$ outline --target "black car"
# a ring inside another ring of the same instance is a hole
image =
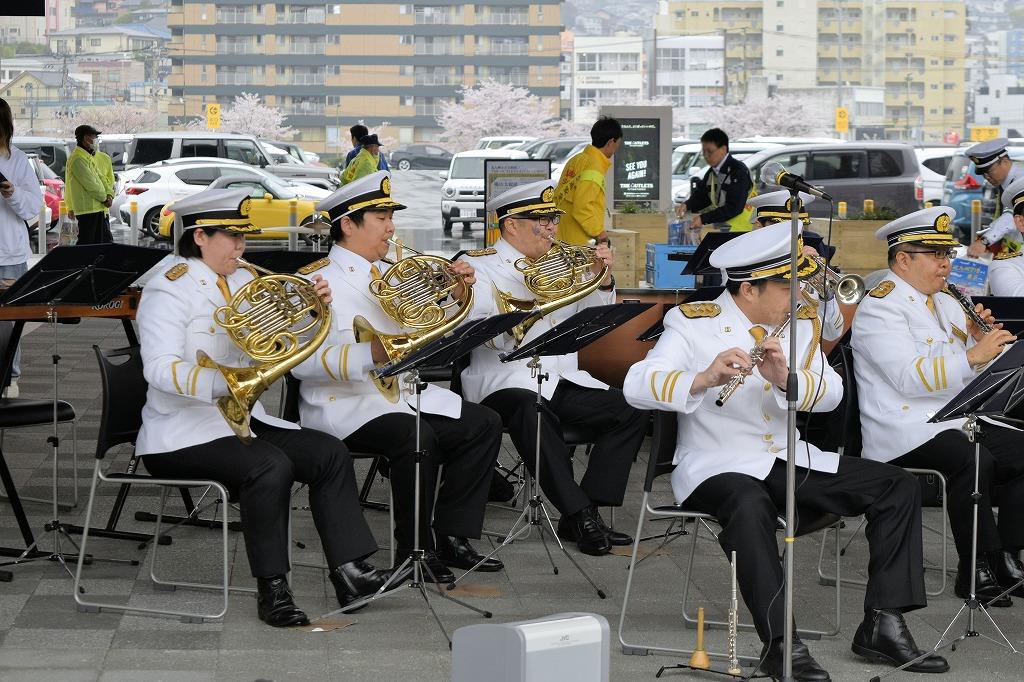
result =
[[[393,168],[400,170],[419,169],[447,169],[451,163],[452,153],[440,147],[426,144],[413,144],[392,151],[389,158],[389,165]]]

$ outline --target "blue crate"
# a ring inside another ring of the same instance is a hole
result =
[[[680,274],[687,264],[686,260],[669,260],[669,254],[681,254],[692,255],[696,249],[696,245],[682,245],[646,243],[646,262],[645,279],[652,287],[660,289],[695,289],[695,278],[692,274],[684,276]]]

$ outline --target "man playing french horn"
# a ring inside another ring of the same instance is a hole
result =
[[[606,526],[596,507],[621,506],[631,464],[647,430],[646,414],[629,406],[620,392],[579,369],[576,354],[544,358],[543,369],[551,378],[542,385],[543,399],[540,484],[545,494],[562,515],[557,526],[560,538],[577,542],[581,552],[597,556],[609,552],[612,545],[630,545],[633,539]],[[581,284],[594,290],[562,307],[550,302],[545,304],[551,312],[518,334],[505,334],[473,350],[469,366],[461,374],[463,396],[498,412],[527,468],[534,469],[537,432],[536,382],[526,359],[503,363],[498,354],[529,341],[587,306],[615,303],[614,278],[609,274],[614,255],[606,243],[592,249],[574,245],[568,255],[584,254],[582,269],[591,270],[590,280]],[[527,286],[521,266],[538,260],[560,245],[552,246],[562,211],[553,204],[554,188],[548,181],[526,184],[505,192],[488,202],[488,210],[496,212],[502,237],[489,249],[462,257],[463,262],[471,262],[476,272],[474,319],[503,312],[511,300],[516,310],[531,310],[539,296]],[[565,423],[585,427],[594,439],[587,470],[579,484],[575,481],[572,462],[561,428]],[[566,298],[570,301],[584,291],[578,291]],[[593,279],[605,271],[604,279]]]
[[[400,377],[388,387],[370,377],[370,370],[397,358],[389,357],[379,335],[405,335],[410,331],[385,314],[381,300],[371,292],[371,283],[388,276],[390,264],[384,261],[394,232],[393,213],[406,207],[391,198],[390,173],[382,170],[347,184],[318,204],[318,209],[330,213],[332,247],[327,257],[306,267],[303,274],[309,277],[322,276],[332,282],[336,293],[332,300],[333,329],[321,349],[292,372],[301,382],[300,414],[303,425],[326,431],[344,440],[352,450],[383,455],[388,459],[395,515],[395,534],[400,562],[414,549],[415,423],[413,406],[415,397]],[[501,419],[491,410],[463,400],[449,390],[429,384],[421,394],[421,444],[426,456],[421,465],[420,498],[420,548],[425,549],[429,568],[439,583],[451,583],[455,578],[449,567],[469,569],[482,559],[467,539],[480,537],[490,480],[501,442]],[[474,270],[468,263],[454,262],[445,271],[451,275],[451,298],[463,301],[474,280]],[[477,571],[500,571],[503,567],[501,561],[489,558]],[[434,492],[440,465],[445,470],[435,507]]]
[[[671,483],[677,503],[713,515],[723,527],[717,539],[727,556],[736,551],[738,585],[763,645],[761,671],[779,679],[783,673],[783,571],[777,543],[778,517],[785,505],[787,440],[787,383],[790,362],[797,362],[797,403],[799,411],[828,412],[841,403],[843,382],[821,353],[816,310],[804,305],[786,331],[779,331],[789,318],[790,226],[784,222],[744,234],[719,247],[711,256],[711,265],[726,270],[726,290],[713,302],[683,304],[665,314],[665,330],[647,357],[629,369],[624,386],[625,397],[636,407],[677,412],[680,427]],[[799,510],[867,517],[870,556],[864,604],[865,616],[853,639],[853,651],[872,660],[902,664],[920,655],[901,613],[926,606],[922,561],[920,490],[914,477],[898,468],[823,451],[801,439],[796,444],[797,482],[796,499]],[[799,639],[793,639],[793,679],[821,681],[831,679]],[[943,658],[932,655],[909,669],[918,672],[943,672],[949,667]],[[800,276],[812,276],[818,264],[801,255]],[[789,334],[797,334],[798,358],[789,358]],[[748,376],[729,394],[722,389],[741,373]]]
[[[341,607],[375,593],[392,576],[390,571],[377,569],[364,560],[378,548],[360,510],[355,475],[348,450],[336,437],[268,416],[258,402],[252,407],[250,427],[255,438],[246,443],[238,437],[214,404],[230,392],[222,373],[197,361],[197,351],[226,367],[248,367],[250,356],[230,340],[215,313],[255,280],[252,272],[239,266],[246,235],[260,232],[247,217],[248,197],[247,190],[208,190],[176,203],[173,208],[184,229],[178,244],[180,258],[170,260],[146,285],[137,315],[144,374],[148,388],[136,450],[148,472],[156,477],[214,479],[224,484],[239,501],[245,546],[252,574],[257,580],[259,617],[269,625],[281,627],[308,623],[307,615],[296,606],[286,578],[289,568],[288,534],[292,484],[300,481],[308,484],[311,509]],[[329,303],[332,294],[325,280],[316,276],[312,293]]]

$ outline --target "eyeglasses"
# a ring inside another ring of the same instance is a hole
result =
[[[956,257],[956,250],[951,248],[952,249],[915,250],[906,250],[905,253],[916,254],[931,254],[936,260],[950,260]]]
[[[533,216],[526,219],[536,221],[540,227],[548,227],[554,225],[558,225],[560,222],[560,215],[556,215],[552,216],[545,216],[541,217]]]

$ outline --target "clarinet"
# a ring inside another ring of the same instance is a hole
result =
[[[733,376],[720,392],[716,400],[716,406],[722,407],[726,402],[752,372],[755,366],[763,359],[765,352],[764,342],[773,338],[778,338],[783,334],[790,324],[790,318],[787,313],[786,320],[752,348],[749,354],[751,362],[750,366],[741,368],[739,373]]]
[[[983,334],[987,334],[993,331],[993,327],[988,323],[978,314],[970,297],[953,284],[947,283],[944,290],[951,295],[960,305],[963,309],[969,320],[973,322]]]

